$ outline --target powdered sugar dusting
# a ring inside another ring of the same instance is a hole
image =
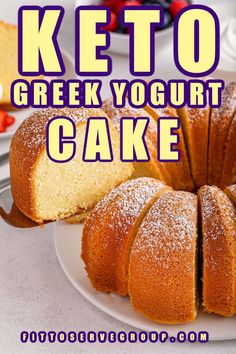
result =
[[[209,224],[210,228],[208,228],[208,238],[210,235],[211,239],[215,239],[219,237],[224,235],[225,226],[230,225],[231,223],[236,221],[236,216],[235,211],[232,204],[226,195],[218,188],[214,186],[205,186],[200,189],[199,193],[202,207],[202,214],[203,222]]]
[[[219,259],[214,255],[212,255],[212,250],[221,252],[221,248],[223,253],[224,242],[227,238],[232,238],[236,239],[236,213],[234,208],[228,197],[218,188],[214,186],[204,186],[199,190],[199,194],[201,205],[202,218],[203,236],[203,241],[205,257],[204,258],[205,262],[205,266],[211,266],[211,269],[214,269]]]
[[[210,111],[208,104],[206,107],[200,108],[192,108],[187,106],[185,107],[189,120],[189,124],[192,125],[196,124],[196,121],[203,121],[205,125],[208,122],[204,120],[207,115],[209,115],[209,109]]]
[[[233,185],[232,185],[226,188],[226,190],[228,190],[231,195],[235,196],[236,199],[236,184],[235,184]]]
[[[100,215],[101,224],[103,215],[106,215],[107,210],[111,211],[110,212],[109,225],[106,225],[115,232],[121,230],[124,232],[131,226],[137,217],[140,213],[142,209],[151,198],[158,192],[162,189],[166,187],[162,182],[151,178],[140,178],[134,179],[124,183],[120,186],[111,191],[108,195],[99,202],[94,209],[90,217],[92,221],[93,213]],[[91,226],[91,231],[94,231],[96,229],[97,225],[93,223]],[[119,235],[119,232],[116,234]]]
[[[152,148],[157,146],[157,126],[155,120],[143,109],[142,108],[136,109],[130,106],[127,99],[126,98],[125,106],[122,108],[115,108],[113,105],[113,99],[111,98],[107,98],[103,103],[103,104],[102,108],[111,120],[115,127],[119,130],[120,128],[120,122],[121,118],[126,117],[142,117],[149,118],[149,122],[147,131],[145,139],[147,146],[152,157],[157,161],[156,153],[156,149]]]
[[[222,100],[221,107],[212,110],[212,115],[211,124],[220,124],[222,129],[222,125],[226,127],[226,129],[229,124],[236,109],[236,82],[232,82],[228,85],[227,85],[222,95]]]
[[[120,228],[121,227],[125,228],[133,223],[138,215],[139,215],[142,209],[151,198],[165,186],[161,182],[157,181],[153,181],[146,178],[144,179],[146,180],[138,179],[135,184],[125,188],[124,195],[115,202],[116,209],[112,215],[110,227],[116,227]],[[119,221],[115,222],[117,220],[117,216],[119,216]]]
[[[125,106],[121,108],[115,108],[113,105],[113,99],[111,98],[107,98],[103,103],[102,109],[108,116],[112,121],[114,125],[118,128],[120,127],[120,119],[123,117],[150,117],[148,113],[143,109],[142,108],[138,108],[136,109],[130,106],[127,99],[126,98]]]
[[[76,124],[86,121],[88,117],[95,116],[101,117],[104,116],[104,112],[99,109],[95,109],[91,110],[84,108],[70,108],[66,107],[64,108],[53,108],[41,109],[36,111],[27,118],[18,129],[15,135],[14,139],[18,139],[23,146],[26,151],[29,150],[31,155],[34,156],[42,146],[45,146],[46,132],[46,126],[48,121],[52,118],[57,116],[68,117],[72,119]]]
[[[171,107],[168,105],[165,107],[156,108],[150,107],[151,110],[155,111],[155,112],[158,116],[159,117],[178,117],[177,111],[172,107]]]
[[[150,259],[150,264],[155,263],[160,267],[167,269],[169,268],[169,263],[173,263],[173,258],[176,257],[176,263],[178,260],[178,254],[182,252],[192,252],[194,247],[196,235],[197,213],[197,197],[191,193],[185,192],[174,192],[172,193],[166,193],[157,200],[151,208],[145,218],[139,230],[132,249],[132,253],[136,256],[140,257],[140,262],[145,266],[147,259],[147,254]],[[192,265],[190,264],[184,269],[188,271],[192,270]]]

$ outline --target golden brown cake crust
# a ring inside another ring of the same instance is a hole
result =
[[[236,183],[236,114],[235,114],[231,124],[225,145],[225,150],[224,157],[223,168],[220,187],[223,189],[228,186],[232,184]]]
[[[224,160],[225,144],[228,134],[232,119],[235,113],[236,107],[236,82],[232,82],[224,89],[222,96],[222,104],[220,108],[212,109],[210,124],[209,144],[208,165],[208,184],[220,186],[223,164]]]
[[[102,108],[107,115],[112,121],[115,127],[119,130],[120,126],[120,119],[123,117],[149,117],[149,125],[147,130],[145,139],[150,156],[150,160],[147,162],[135,162],[134,165],[135,169],[134,173],[134,177],[140,177],[144,176],[149,177],[156,178],[161,180],[167,184],[171,184],[171,179],[166,167],[165,164],[158,161],[157,152],[157,128],[156,123],[153,119],[145,110],[141,109],[136,109],[130,106],[127,99],[123,108],[116,108],[113,106],[113,102],[112,98],[107,98],[103,103]]]
[[[193,193],[179,192],[166,193],[157,200],[150,209],[140,227],[131,250],[128,283],[128,290],[132,304],[137,311],[152,320],[163,323],[183,323],[192,320],[196,317],[196,257],[197,235],[197,198]]]
[[[130,250],[138,228],[145,214],[155,200],[162,194],[172,189],[159,181],[149,178],[139,178],[127,182],[116,188],[111,193],[98,203],[85,223],[83,231],[82,246],[82,258],[86,266],[89,278],[95,288],[100,291],[107,292],[116,292],[123,296],[127,295],[127,275]]]
[[[203,273],[202,277],[203,289],[203,305],[206,312],[213,312],[225,316],[232,316],[236,311],[236,274],[235,270],[236,260],[236,213],[234,208],[228,197],[219,189],[214,186],[204,186],[199,191],[199,195],[201,208],[203,247]]]
[[[178,149],[180,153],[180,160],[176,162],[165,162],[164,165],[166,169],[169,174],[171,181],[171,186],[177,190],[181,189],[189,191],[193,191],[193,184],[190,167],[188,155],[183,134],[182,127],[175,130],[179,137],[179,144],[176,145],[176,149]],[[156,121],[161,117],[179,117],[175,109],[167,105],[165,108],[157,108],[155,109],[149,106],[146,106],[145,109]]]
[[[191,108],[186,106],[177,110],[181,121],[181,125],[185,136],[189,159],[190,160],[191,170],[195,187],[199,187],[207,183],[207,176],[208,162],[207,158],[208,154],[208,143],[209,125],[210,107],[208,106],[201,108]]]
[[[76,109],[66,108],[54,109],[50,108],[35,111],[30,117],[23,122],[16,132],[12,140],[10,150],[10,167],[11,189],[14,201],[19,210],[31,219],[37,222],[41,223],[36,213],[33,186],[34,171],[41,154],[45,151],[46,145],[46,125],[48,120],[56,116],[65,116],[70,118],[78,125],[86,121],[89,116],[93,117],[97,116],[104,117],[104,112],[98,109],[86,109],[82,108]]]
[[[235,184],[233,185],[232,185],[226,188],[224,191],[236,207],[236,184]]]

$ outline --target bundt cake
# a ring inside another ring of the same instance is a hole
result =
[[[232,82],[223,90],[222,99],[222,104],[220,108],[214,108],[212,109],[210,125],[209,143],[208,162],[208,184],[220,186],[221,179],[224,162],[225,143],[226,143],[229,130],[236,108],[236,83]],[[230,181],[229,184],[233,184],[233,181]],[[236,159],[235,152],[233,158]]]
[[[224,191],[228,196],[230,199],[234,204],[236,207],[236,184],[234,185],[228,186]]]
[[[45,220],[54,220],[67,217],[90,208],[100,199],[113,188],[128,179],[145,176],[159,179],[176,190],[191,191],[207,182],[214,183],[223,189],[235,182],[235,164],[236,160],[235,133],[236,121],[235,117],[236,83],[230,83],[223,92],[222,108],[213,108],[209,124],[210,108],[200,109],[184,107],[178,110],[182,128],[178,128],[179,140],[180,161],[174,162],[159,162],[157,151],[158,146],[157,121],[160,117],[173,117],[178,116],[176,110],[170,106],[155,109],[149,106],[144,109],[135,109],[130,106],[127,99],[123,108],[113,108],[112,99],[105,100],[101,109],[68,108],[60,109],[45,109],[34,112],[19,128],[12,141],[10,153],[10,162],[11,182],[13,197],[18,208],[27,216],[37,222]],[[76,157],[66,164],[57,164],[48,159],[46,152],[46,138],[45,128],[49,119],[59,115],[68,116],[76,122],[78,140]],[[108,164],[100,162],[83,162],[81,157],[86,123],[88,117],[104,117],[106,113],[110,120],[109,126],[111,131],[114,154],[114,160]],[[144,162],[134,162],[134,169],[133,164],[120,162],[120,138],[118,132],[120,128],[120,121],[122,117],[149,117],[149,123],[145,137],[151,160]]]
[[[150,161],[145,163],[135,163],[135,173],[132,177],[143,176],[152,177],[160,179],[177,190],[191,191],[206,184],[214,184],[224,189],[226,187],[236,182],[236,145],[235,141],[236,121],[235,115],[236,109],[236,82],[230,82],[223,91],[222,96],[222,104],[220,108],[216,108],[210,109],[209,105],[203,108],[191,108],[186,106],[178,109],[168,106],[161,108],[157,108],[147,105],[142,109],[135,109],[130,106],[127,99],[124,108],[114,108],[112,102],[112,98],[105,100],[102,108],[112,120],[119,129],[120,118],[129,116],[140,117],[147,116],[150,120],[150,124],[146,140],[150,154]],[[179,137],[179,143],[175,146],[180,152],[180,161],[174,162],[156,162],[157,158],[157,137],[156,133],[157,127],[152,120],[157,122],[160,117],[179,117],[181,124],[180,128],[175,131]]]
[[[193,180],[195,187],[199,187],[203,185],[207,184],[207,167],[208,163],[207,159],[208,153],[208,139],[209,127],[210,109],[209,105],[204,108],[190,108],[186,106],[177,110],[181,121],[181,125],[183,130],[186,141],[187,148]]]
[[[180,128],[175,130],[175,132],[179,137],[179,142],[176,146],[180,153],[180,160],[175,162],[165,162],[164,165],[170,176],[171,182],[172,187],[177,190],[181,190],[192,191],[194,186],[193,185],[188,156],[182,129],[181,125]],[[155,109],[147,105],[144,109],[157,121],[161,117],[179,117],[175,109],[167,105],[165,108],[157,108]]]
[[[130,256],[129,271],[128,290],[132,304],[136,310],[150,319],[163,323],[183,323],[195,319],[197,312],[197,263],[197,197],[191,193],[180,191],[163,194],[153,205],[145,217],[139,229],[132,248]]]
[[[107,115],[111,120],[119,132],[120,128],[120,121],[122,117],[135,117],[133,118],[142,117],[149,117],[149,125],[146,134],[145,140],[147,147],[149,151],[150,159],[148,162],[134,162],[134,171],[133,178],[146,176],[159,179],[168,184],[172,183],[171,182],[170,176],[164,163],[159,162],[157,156],[157,134],[156,123],[150,115],[146,113],[143,109],[135,109],[129,105],[129,104],[126,98],[125,102],[125,106],[122,108],[115,108],[112,102],[112,98],[108,98],[103,102],[102,109]]]
[[[189,192],[172,190],[161,182],[150,178],[139,178],[124,183],[112,191],[100,201],[87,218],[83,228],[82,245],[82,256],[89,278],[96,290],[106,292],[115,292],[120,295],[128,295],[135,310],[149,319],[162,323],[170,324],[190,322],[196,318],[202,289],[203,295],[203,304],[205,311],[227,316],[233,316],[236,312],[236,275],[235,271],[236,257],[236,212],[232,203],[225,193],[215,186],[204,186],[200,188],[197,195]],[[198,277],[202,268],[202,287],[198,283]],[[225,192],[235,194],[235,187],[231,187]],[[200,218],[198,214],[198,198],[200,206]]]
[[[156,121],[161,117],[177,117],[177,111],[170,107],[155,109],[148,106],[143,109],[135,109],[130,106],[127,99],[124,108],[114,108],[110,98],[103,103],[102,109],[47,109],[36,111],[20,127],[13,138],[10,151],[10,165],[12,194],[16,205],[25,215],[37,222],[61,219],[91,208],[98,202],[85,221],[82,240],[82,256],[89,278],[96,290],[106,292],[115,292],[120,295],[129,295],[133,306],[137,311],[152,320],[164,323],[182,323],[190,321],[196,317],[201,290],[196,280],[202,264],[202,280],[203,304],[205,311],[230,316],[236,313],[236,213],[234,205],[236,201],[236,186],[229,186],[235,182],[236,170],[236,147],[235,143],[236,129],[235,111],[236,97],[236,83],[230,83],[223,92],[222,108],[210,110],[208,106],[202,109],[183,107],[178,112],[182,125],[178,130],[179,138],[180,162],[160,162],[157,158],[158,135]],[[77,135],[77,150],[75,158],[65,164],[53,163],[46,155],[46,126],[49,119],[56,116],[65,116],[70,118],[76,123]],[[146,143],[149,150],[150,161],[130,163],[120,162],[120,121],[122,117],[149,117],[149,124],[146,134]],[[107,113],[108,118],[114,157],[113,161],[109,163],[82,161],[86,124],[89,117],[104,117]],[[198,199],[200,202],[201,218],[198,218]],[[199,187],[198,197],[193,193],[188,193]],[[206,182],[217,186],[203,186]],[[225,188],[223,193],[218,187]],[[203,257],[197,257],[198,251]]]
[[[228,197],[221,190],[214,186],[205,186],[200,188],[199,195],[201,209],[202,229],[203,265],[202,264],[203,303],[205,311],[214,313],[225,316],[233,316],[236,312],[236,213],[234,208]]]
[[[224,159],[223,166],[222,176],[220,185],[222,189],[229,185],[233,183],[236,183],[236,114],[235,114],[231,124],[225,145]]]
[[[123,184],[115,189],[96,205],[92,212],[90,217],[86,220],[83,232],[82,255],[90,280],[95,288],[100,291],[109,292],[116,292],[121,295],[127,295],[127,277],[129,260],[129,256],[133,241],[139,227],[149,207],[165,192],[172,190],[160,181],[150,178],[143,177],[131,180]]]
[[[54,109],[49,108],[37,111],[24,121],[15,134],[12,141],[10,151],[10,167],[11,187],[12,193],[15,203],[21,212],[36,222],[41,223],[45,220],[54,220],[64,218],[74,214],[82,210],[90,208],[100,199],[117,185],[126,180],[133,174],[133,167],[131,163],[125,163],[120,161],[120,151],[119,136],[115,128],[109,122],[111,139],[113,151],[113,159],[110,163],[97,161],[98,162],[83,162],[82,156],[87,118],[92,117],[104,117],[105,113],[99,109],[72,108]],[[77,131],[77,149],[75,157],[67,163],[56,163],[50,160],[46,152],[46,126],[49,119],[57,116],[65,116],[70,118],[76,123]]]
[[[178,146],[181,156],[181,162],[157,164],[161,180],[165,181],[175,189],[182,189],[186,191],[172,191],[162,187],[160,192],[148,202],[142,198],[142,214],[131,213],[132,217],[126,220],[127,209],[137,210],[135,196],[140,194],[137,182],[141,185],[141,178],[133,182],[131,191],[127,182],[122,185],[122,191],[115,201],[113,196],[103,200],[86,221],[83,232],[83,251],[82,256],[90,279],[97,290],[117,293],[121,295],[128,294],[135,310],[148,318],[161,323],[184,323],[192,320],[197,316],[198,302],[203,292],[203,306],[205,311],[232,317],[236,312],[236,275],[235,271],[236,257],[236,212],[233,203],[236,203],[236,188],[230,184],[235,183],[236,147],[235,143],[236,129],[235,111],[236,97],[236,83],[230,83],[223,92],[222,107],[212,109],[208,106],[200,109],[187,107],[176,110],[168,106],[163,109],[155,109],[149,106],[145,107],[146,112],[129,108],[125,110],[113,108],[111,99],[106,100],[103,105],[103,109],[117,126],[121,117],[132,116],[147,116],[157,121],[160,117],[171,117],[179,115],[182,127],[178,130],[180,141]],[[217,186],[207,186],[206,183],[215,183],[225,189],[223,193]],[[198,277],[202,267],[202,286],[198,286]],[[199,187],[198,198],[194,193],[185,192]],[[154,180],[145,179],[144,184],[148,182],[149,189]],[[198,199],[200,206],[200,216],[198,216]],[[149,134],[149,142],[153,142]],[[145,176],[151,173],[147,170]],[[128,221],[130,227],[125,226]],[[116,217],[112,219],[115,212]]]

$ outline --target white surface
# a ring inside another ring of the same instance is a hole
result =
[[[149,320],[138,314],[132,307],[128,297],[122,297],[115,294],[105,294],[97,292],[92,286],[88,278],[81,257],[80,259],[81,249],[82,225],[71,225],[63,221],[54,223],[54,239],[57,255],[60,263],[65,273],[70,281],[81,294],[93,304],[111,316],[118,319],[123,322],[137,328],[148,331],[155,331],[159,332],[163,330],[168,331],[170,336],[175,336],[179,330],[187,332],[192,331],[198,332],[203,330],[208,332],[210,340],[215,340],[236,339],[236,316],[227,319],[211,314],[200,312],[198,315],[197,320],[188,324],[180,325],[162,325]]]
[[[53,242],[53,225],[49,224],[42,228],[27,230],[11,228],[0,219],[0,350],[0,354],[35,354],[42,353],[53,354],[96,353],[149,353],[174,353],[189,354],[202,352],[212,354],[233,354],[236,350],[236,340],[214,342],[203,344],[178,343],[152,344],[122,344],[118,343],[110,345],[97,344],[20,344],[19,335],[22,330],[62,330],[66,331],[73,330],[129,331],[133,328],[123,324],[100,311],[83,298],[70,283],[65,276],[57,260]],[[62,1],[56,0],[47,1],[43,0],[38,1],[28,0],[9,0],[1,2],[0,18],[10,22],[16,22],[17,14],[17,8],[22,5],[36,5],[60,4],[64,6],[66,11],[59,36],[61,46],[72,55],[74,54],[74,2],[66,0]],[[172,54],[158,53],[158,76],[177,78],[178,73],[172,75],[174,69],[172,58]],[[113,56],[114,77],[129,77],[126,58],[122,56]],[[0,179],[8,172],[7,167],[0,167]],[[204,1],[208,4],[216,3],[216,0]],[[0,155],[3,150],[0,143]]]

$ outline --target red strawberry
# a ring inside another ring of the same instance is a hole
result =
[[[114,9],[114,12],[118,15],[123,7],[126,6],[141,6],[141,5],[140,1],[136,0],[134,0],[126,1],[128,0],[124,1],[117,3],[117,4]]]
[[[115,6],[116,8],[117,3],[121,2],[121,0],[103,0],[100,5],[102,6],[106,6],[110,8],[112,10],[114,10]]]
[[[182,0],[175,0],[170,4],[169,8],[169,12],[173,18],[175,18],[178,12],[185,7],[189,5],[190,4],[186,1]]]
[[[13,116],[7,115],[6,120],[6,125],[7,127],[12,125],[15,121],[15,118]]]
[[[5,132],[6,130],[6,123],[7,113],[5,111],[1,110],[0,111],[0,133]]]
[[[112,11],[111,13],[111,20],[109,24],[105,26],[101,27],[105,30],[110,31],[115,31],[117,29],[118,23],[117,17]]]

